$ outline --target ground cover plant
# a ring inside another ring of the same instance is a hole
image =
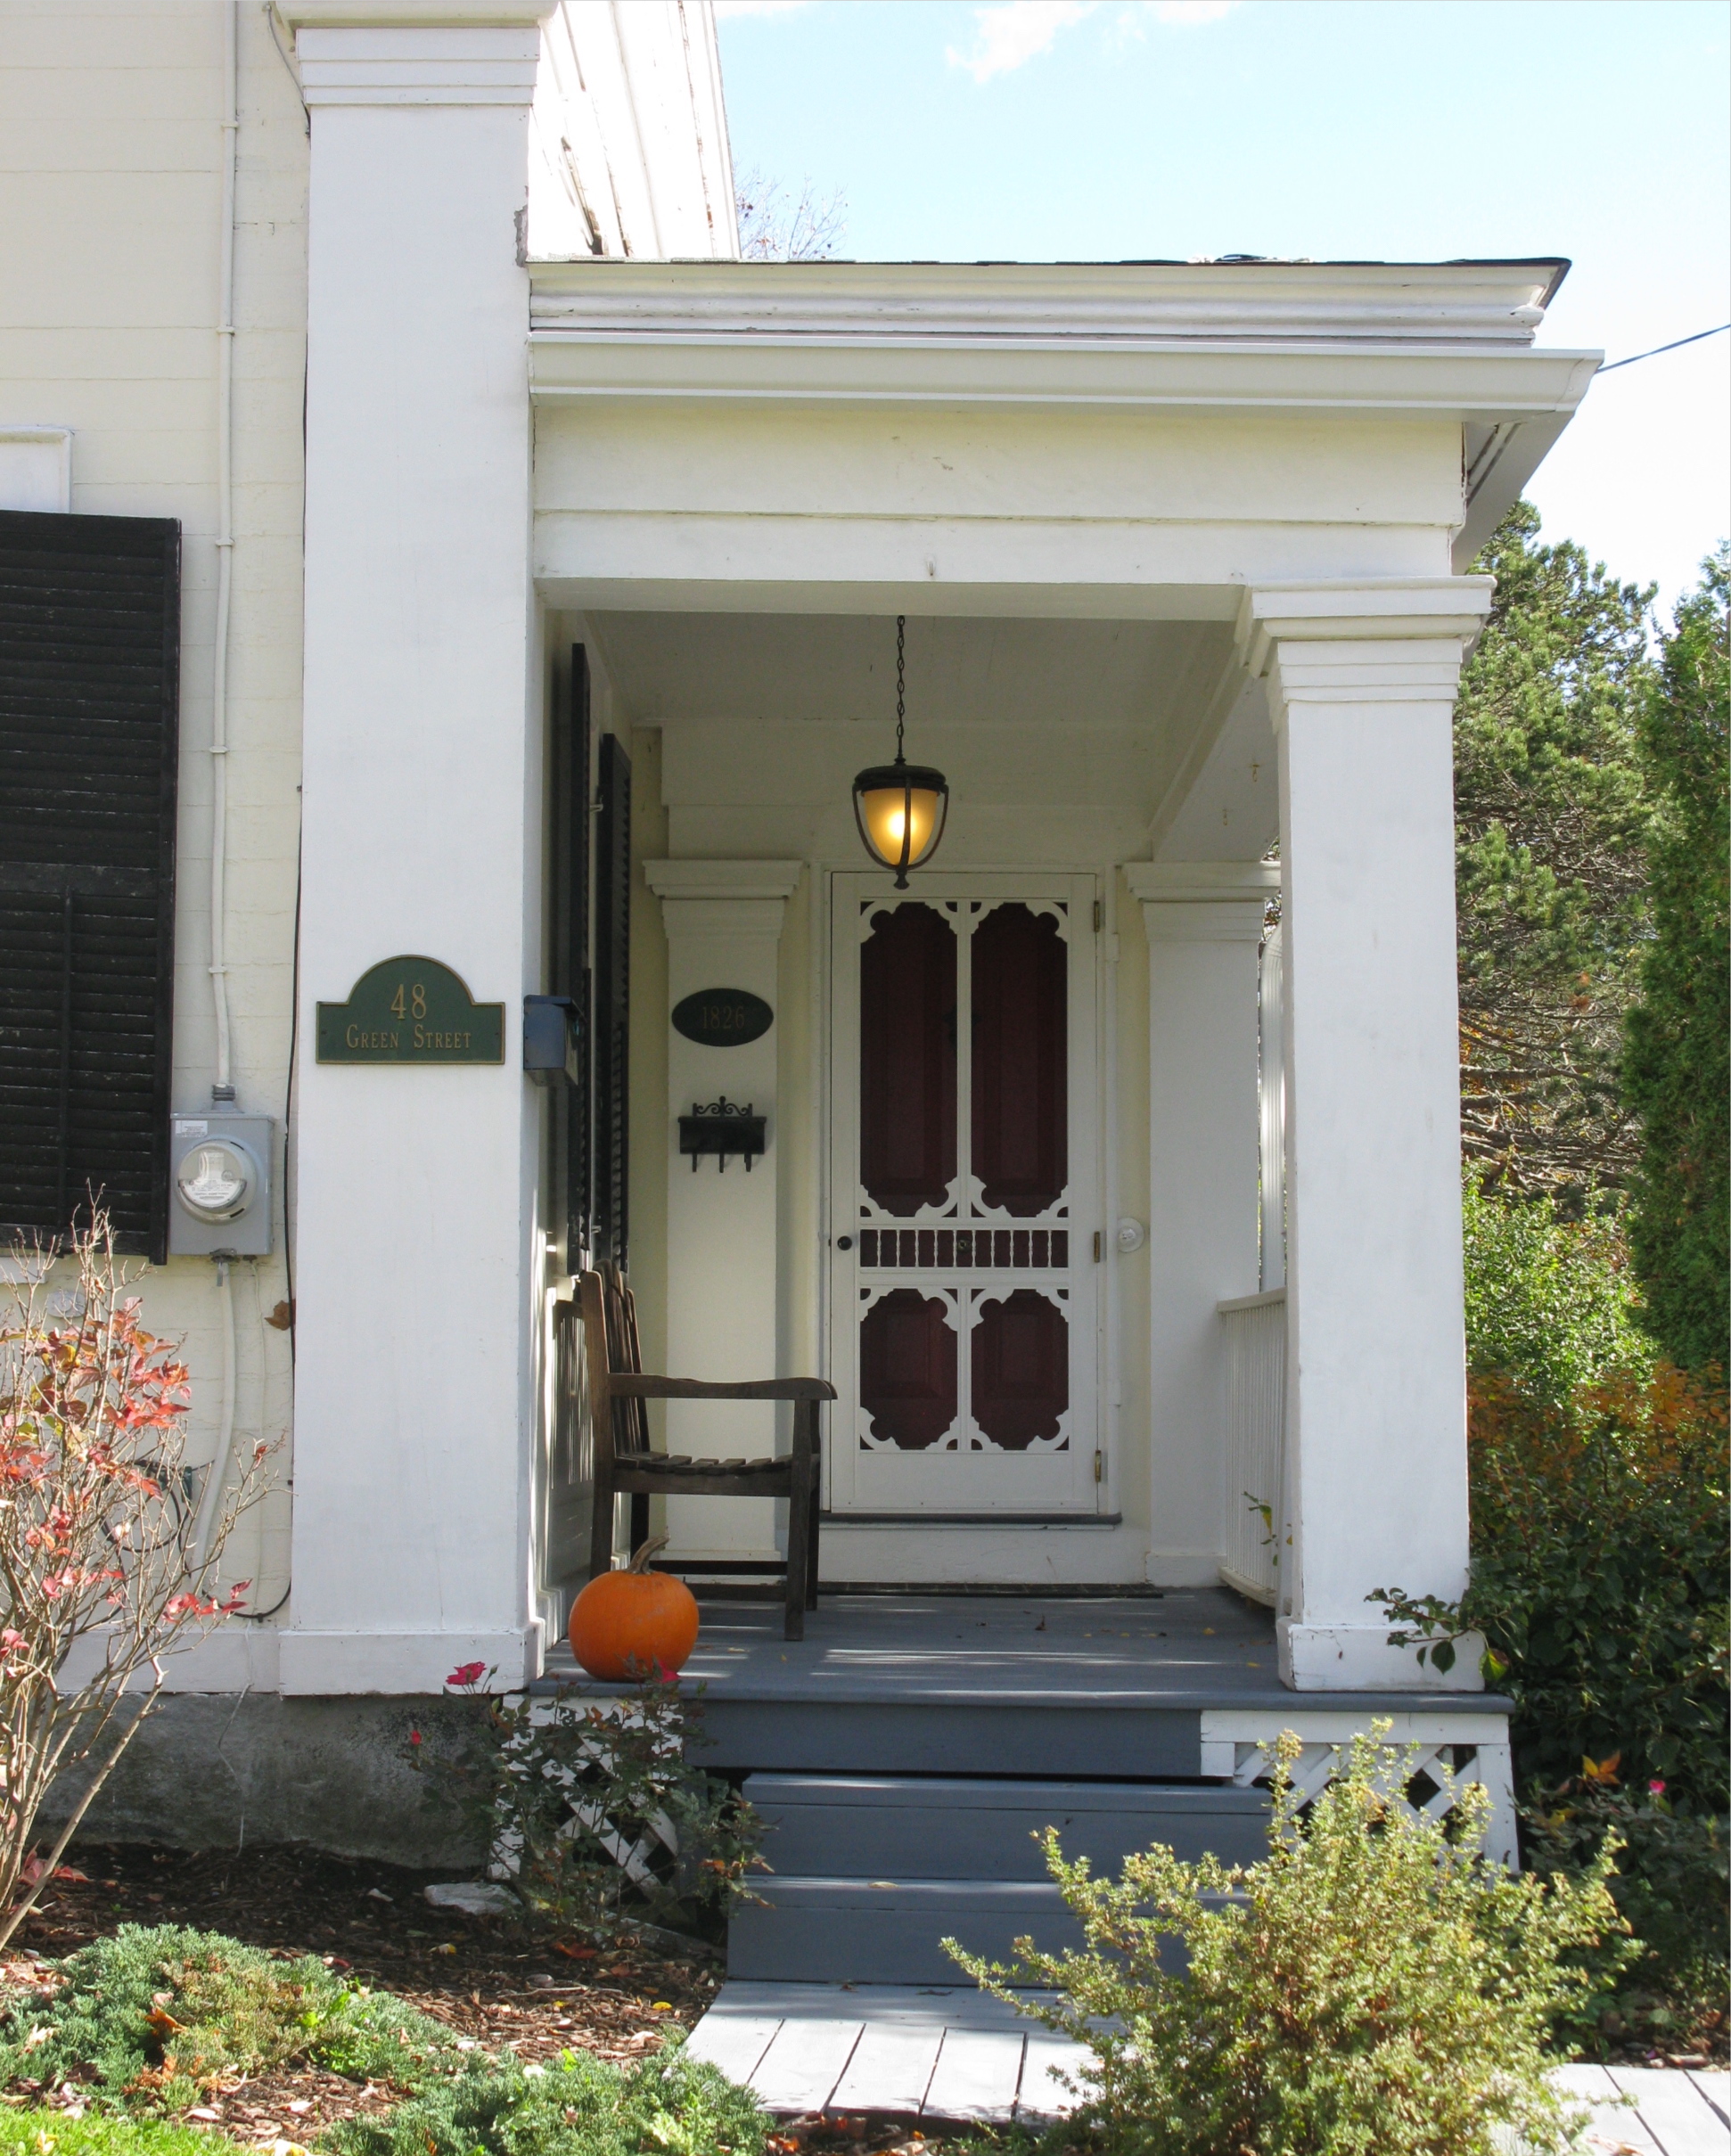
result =
[[[1084,1948],[1052,1955],[1021,1940],[1013,1964],[989,1964],[946,1942],[954,1957],[980,1983],[1092,2053],[1078,2114],[1051,2138],[1110,2156],[1489,2156],[1517,2136],[1535,2156],[1567,2146],[1567,2119],[1547,2078],[1551,2023],[1600,1979],[1578,1958],[1621,1928],[1607,1889],[1609,1847],[1580,1879],[1512,1876],[1481,1857],[1489,1801],[1477,1785],[1461,1787],[1447,1826],[1399,1801],[1412,1766],[1398,1750],[1361,1737],[1304,1818],[1289,1775],[1299,1744],[1288,1734],[1276,1750],[1270,1857],[1249,1869],[1184,1863],[1161,1845],[1127,1859],[1119,1880],[1095,1879],[1086,1861],[1066,1862],[1054,1832],[1045,1837],[1047,1865],[1084,1933]],[[1030,2003],[1023,1987],[1057,1994],[1052,2004]]]
[[[467,2055],[447,2029],[400,2001],[354,1984],[315,1956],[279,1957],[217,1933],[175,1926],[125,1926],[67,1957],[54,1972],[55,1983],[8,2004],[0,2025],[0,2081],[49,2093],[70,2087],[95,2108],[172,2114],[187,2112],[223,2083],[306,2057],[350,2078],[414,2088],[463,2070]]]
[[[160,2119],[132,2119],[99,2113],[74,2119],[62,2111],[0,2111],[0,2156],[225,2156],[238,2144],[201,2127]]]
[[[7,2004],[0,2024],[0,2086],[45,2104],[50,2143],[57,2146],[62,2121],[79,2127],[94,2152],[105,2146],[94,2121],[104,2117],[126,2127],[112,2144],[118,2156],[183,2156],[179,2143],[135,2131],[154,2122],[217,2120],[212,2098],[295,2062],[318,2067],[387,2097],[333,2119],[320,2144],[352,2156],[760,2156],[770,2123],[751,2097],[707,2065],[684,2058],[677,2025],[650,2055],[620,2063],[569,2048],[540,2062],[480,2045],[399,1999],[357,1983],[321,1957],[274,1955],[219,1934],[161,1924],[126,1927],[73,1953]],[[38,2139],[27,2156],[47,2156]]]
[[[572,2052],[548,2066],[521,2069],[513,2063],[480,2068],[430,2088],[381,2117],[353,2119],[334,2129],[329,2140],[340,2156],[761,2156],[772,2125],[750,2092],[726,2081],[712,2066],[685,2058],[676,2037],[657,2055],[624,2069]]]

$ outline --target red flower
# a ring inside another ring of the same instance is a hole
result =
[[[420,1746],[423,1742],[422,1734],[417,1728],[412,1727],[409,1733],[408,1741],[411,1746]]]
[[[1663,1795],[1667,1788],[1667,1783],[1663,1779],[1654,1778],[1647,1784],[1649,1794],[1656,1797]]]
[[[464,1688],[475,1684],[485,1675],[486,1668],[484,1662],[478,1660],[459,1666],[445,1681],[447,1687]]]

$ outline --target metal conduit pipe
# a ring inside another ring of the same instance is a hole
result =
[[[211,983],[216,1039],[213,1102],[234,1102],[229,1012],[226,981],[226,700],[232,583],[232,428],[237,93],[237,0],[223,0],[223,96],[217,344],[217,612],[213,635],[212,719],[211,723],[212,796],[209,928]],[[233,1291],[227,1258],[215,1259],[223,1354],[221,1407],[217,1447],[201,1488],[192,1553],[194,1573],[204,1570],[233,1443],[235,1405],[235,1341]]]
[[[210,753],[212,761],[209,963],[216,1035],[214,1101],[233,1102],[229,1007],[226,982],[226,697],[232,580],[232,430],[237,92],[236,0],[222,0],[224,45],[223,68],[222,176],[217,342],[217,613],[213,638],[213,692]]]
[[[233,1291],[228,1258],[218,1256],[215,1260],[222,1340],[222,1385],[219,1422],[216,1448],[201,1485],[194,1529],[192,1569],[195,1576],[206,1566],[233,1443],[235,1416],[236,1350]]]

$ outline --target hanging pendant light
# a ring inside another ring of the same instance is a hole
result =
[[[907,889],[907,872],[926,863],[935,852],[944,832],[948,800],[948,781],[939,770],[907,763],[903,751],[905,712],[905,616],[897,617],[897,756],[892,764],[870,767],[859,773],[853,783],[853,802],[860,838],[874,863],[894,871],[897,889]]]

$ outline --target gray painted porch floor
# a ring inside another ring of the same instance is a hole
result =
[[[702,1622],[698,1643],[683,1672],[715,1700],[989,1700],[995,1702],[1079,1693],[1121,1701],[1194,1704],[1199,1690],[1251,1705],[1259,1691],[1280,1693],[1273,1624],[1270,1615],[1221,1588],[1203,1588],[1125,1597],[823,1594],[800,1642],[785,1641],[777,1603],[701,1597]],[[568,1647],[548,1656],[548,1676],[576,1674]]]
[[[783,2116],[875,2111],[935,2125],[969,2120],[1032,2123],[1065,2113],[1073,2101],[1058,2075],[1074,2073],[1087,2054],[972,1988],[855,1987],[727,1981],[688,2041],[689,2053],[753,2088],[767,2109]],[[1731,2151],[1731,2073],[1579,2066],[1558,2070],[1558,2084],[1587,2111],[1578,2145],[1582,2156],[1727,2156]]]
[[[1168,1589],[1159,1595],[1093,1596],[939,1595],[893,1593],[823,1594],[799,1643],[783,1640],[780,1610],[767,1602],[704,1600],[701,1636],[683,1674],[704,1685],[708,1701],[722,1703],[845,1701],[1009,1706],[1051,1702],[1160,1709],[1292,1707],[1300,1698],[1280,1685],[1272,1615],[1222,1588]],[[1476,1709],[1505,1704],[1477,1694],[1366,1693],[1305,1696],[1305,1703],[1399,1712],[1422,1704]],[[544,1685],[570,1681],[580,1674],[563,1644],[548,1657]]]

